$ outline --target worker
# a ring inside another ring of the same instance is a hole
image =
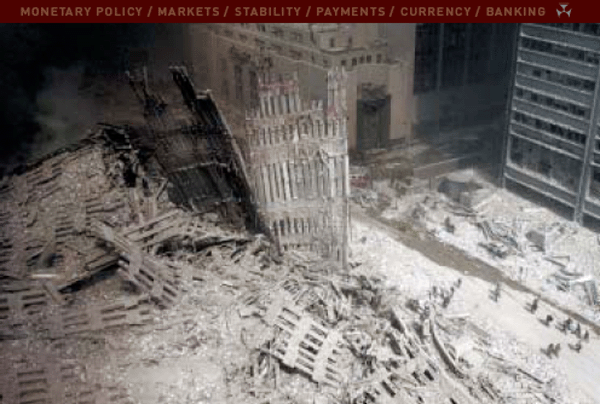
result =
[[[561,345],[562,344],[558,343],[554,346],[554,353],[555,357],[559,358],[558,357],[561,349]]]
[[[551,325],[550,324],[553,320],[553,316],[549,314],[548,314],[545,319],[544,324],[547,326]]]
[[[445,295],[443,299],[442,306],[443,308],[447,308],[449,306],[451,299],[451,295]]]
[[[501,286],[499,282],[497,284],[496,282],[496,287],[494,291],[493,292],[493,300],[497,302],[499,300],[501,291]]]
[[[583,335],[582,340],[586,342],[590,341],[589,340],[589,330],[586,330],[584,334]]]
[[[530,311],[533,315],[537,311],[539,303],[539,297],[536,297],[531,304]]]
[[[579,353],[582,347],[581,341],[577,341],[577,343],[575,344],[568,344],[570,349],[571,349],[576,352]]]
[[[547,356],[550,357],[551,357],[554,352],[554,344],[550,343],[547,348],[546,351]]]
[[[570,317],[566,319],[564,323],[565,327],[565,331],[569,331],[570,330],[573,323],[573,321]]]
[[[577,325],[574,331],[574,333],[578,339],[581,339],[581,324],[579,323],[577,323]]]

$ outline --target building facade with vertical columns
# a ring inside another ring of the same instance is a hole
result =
[[[507,127],[503,171],[503,181],[505,185],[514,185],[542,195],[569,209],[574,220],[580,222],[586,217],[600,219],[600,133],[598,109],[598,99],[600,91],[600,24],[522,24],[515,42],[517,51],[510,104],[510,117]]]

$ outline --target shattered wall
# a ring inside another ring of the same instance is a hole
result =
[[[259,207],[268,219],[268,226],[282,248],[305,248],[316,250],[325,256],[336,258],[345,264],[347,257],[349,177],[346,128],[345,87],[346,76],[343,71],[333,70],[328,73],[328,105],[325,109],[321,100],[308,104],[300,99],[300,91],[297,76],[287,79],[280,77],[265,77],[260,82],[260,106],[247,117],[250,158],[250,176]]]
[[[150,147],[151,151],[170,183],[169,196],[176,203],[194,211],[204,211],[220,207],[230,220],[236,217],[253,220],[253,225],[257,225],[250,202],[250,192],[241,155],[226,123],[209,92],[196,92],[185,69],[172,67],[171,72],[176,83],[180,88],[185,105],[178,109],[177,105],[165,106],[159,98],[145,94],[147,128],[139,133],[137,137],[146,147]]]

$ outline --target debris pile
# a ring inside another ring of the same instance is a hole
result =
[[[544,367],[540,364],[515,364],[493,349],[502,349],[492,336],[477,328],[463,317],[446,317],[445,312],[455,289],[435,288],[423,299],[409,299],[395,290],[384,287],[381,279],[362,275],[320,274],[297,268],[290,273],[283,282],[262,292],[245,295],[242,300],[251,303],[253,313],[269,328],[257,334],[262,335],[250,347],[255,353],[257,369],[268,366],[259,379],[262,384],[266,375],[281,374],[281,368],[298,371],[321,386],[321,392],[331,398],[331,402],[350,403],[431,402],[482,403],[491,402],[560,402],[560,395],[552,378],[542,374]],[[507,395],[504,386],[511,385],[517,376],[523,376],[517,392],[513,386]],[[278,362],[267,361],[267,357],[277,358]]]
[[[502,190],[497,190],[482,180],[473,177],[473,172],[463,177],[471,177],[468,181],[442,179],[439,186],[416,195],[408,195],[394,200],[388,209],[381,214],[383,218],[392,222],[410,223],[416,229],[422,229],[438,240],[457,247],[474,257],[502,270],[507,277],[514,281],[521,282],[546,296],[572,309],[584,312],[584,316],[596,322],[600,317],[596,288],[599,271],[595,263],[600,257],[596,255],[595,236],[589,236],[590,231],[578,227],[543,210]],[[564,271],[571,273],[565,276]]]
[[[181,69],[171,70],[194,117],[191,127],[173,128],[166,104],[143,90],[148,126],[144,129],[103,125],[80,145],[58,152],[27,168],[20,174],[4,179],[0,189],[0,355],[5,371],[0,374],[0,401],[4,404],[52,403],[143,404],[197,402],[386,404],[391,403],[545,403],[568,402],[563,378],[551,372],[543,356],[523,349],[489,327],[481,328],[464,315],[448,312],[462,284],[437,285],[422,295],[398,291],[357,261],[341,272],[339,262],[289,248],[284,254],[269,237],[247,223],[260,220],[252,205],[243,161],[209,94],[195,95],[191,82]],[[487,219],[484,231],[491,240],[519,251],[520,241],[509,229]],[[449,203],[455,217],[479,220],[473,210],[456,201]],[[446,221],[446,229],[461,230],[454,219]],[[528,358],[518,363],[512,358]]]
[[[445,312],[460,282],[448,288],[438,287],[418,300],[387,287],[381,278],[362,274],[357,262],[352,272],[340,273],[337,265],[294,250],[280,257],[266,237],[226,226],[215,213],[194,213],[177,207],[169,201],[165,179],[149,175],[142,165],[117,164],[121,152],[134,161],[135,152],[119,150],[98,140],[81,148],[55,156],[43,162],[35,180],[31,173],[9,179],[3,197],[6,224],[3,229],[8,252],[20,235],[41,235],[19,254],[9,254],[4,264],[0,326],[3,343],[41,344],[26,355],[4,355],[11,370],[2,376],[3,403],[24,403],[20,397],[40,397],[52,403],[84,402],[109,403],[136,403],[124,379],[116,383],[107,377],[106,368],[92,366],[85,354],[57,361],[61,348],[91,338],[106,345],[137,329],[145,336],[163,328],[165,319],[180,316],[184,307],[197,313],[217,304],[211,320],[193,329],[191,320],[183,320],[179,332],[186,350],[176,349],[180,356],[212,344],[224,348],[241,341],[235,366],[229,362],[226,372],[231,395],[239,402],[262,400],[293,402],[295,396],[317,397],[325,403],[448,402],[464,403],[507,402],[562,402],[552,377],[538,373],[543,366],[512,363],[492,348],[499,342],[460,316],[447,316]],[[82,284],[115,267],[122,285],[95,296]],[[516,376],[522,377],[518,392],[504,388]],[[169,358],[153,351],[150,356],[158,363]],[[215,301],[208,300],[214,287],[221,291]],[[28,181],[49,185],[35,188],[27,187]],[[138,180],[128,184],[127,177],[133,171]],[[46,223],[43,218],[54,218],[61,223]],[[62,363],[60,370],[52,368],[48,363]],[[140,345],[139,337],[133,338],[130,346]],[[118,374],[120,364],[107,367]],[[23,381],[15,391],[13,380]],[[39,209],[45,214],[30,218]],[[106,356],[116,362],[114,351]],[[183,399],[173,393],[172,402]],[[204,386],[197,395],[207,394]],[[218,324],[227,323],[224,331]]]

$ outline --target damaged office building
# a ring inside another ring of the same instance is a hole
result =
[[[598,136],[598,84],[600,56],[600,42],[598,38],[598,24],[522,24],[519,34],[506,147],[503,179],[507,182],[538,193],[557,202],[567,208],[572,219],[580,222],[585,218],[600,219],[600,206],[598,202],[598,183],[600,172],[597,168]]]

